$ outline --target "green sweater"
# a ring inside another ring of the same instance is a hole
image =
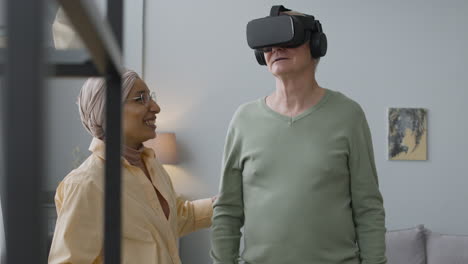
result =
[[[370,131],[363,111],[359,105],[339,92],[326,89],[326,94],[317,104],[295,117],[284,116],[270,109],[265,103],[264,98],[241,106],[236,112],[229,127],[225,147],[220,193],[214,209],[211,256],[216,264],[239,263],[240,228],[244,227],[244,250],[240,259],[250,264],[385,264],[385,216],[382,198],[378,188],[378,182],[373,153]]]

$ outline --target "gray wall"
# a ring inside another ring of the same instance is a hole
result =
[[[343,92],[360,103],[365,111],[372,131],[381,187],[387,213],[387,227],[391,229],[409,227],[422,223],[431,229],[439,232],[468,234],[467,190],[468,148],[465,102],[468,98],[468,57],[467,46],[468,2],[461,0],[438,1],[434,0],[399,1],[348,1],[286,0],[281,3],[290,8],[313,14],[321,21],[329,39],[328,55],[319,63],[318,80],[322,86]],[[257,66],[252,51],[246,46],[245,25],[251,19],[267,15],[274,1],[225,1],[207,0],[203,1],[147,1],[144,69],[147,84],[157,91],[162,111],[158,119],[158,130],[175,132],[181,148],[181,164],[168,168],[178,190],[190,198],[201,198],[216,194],[219,182],[221,157],[225,134],[230,118],[238,105],[265,95],[274,90],[274,80],[264,67]],[[387,131],[386,116],[388,107],[422,107],[428,109],[428,162],[387,161]],[[209,263],[208,253],[210,246],[208,231],[201,231],[182,238],[181,247],[182,260],[187,263]]]
[[[59,182],[86,157],[89,155],[88,148],[91,137],[84,128],[81,123],[76,103],[76,99],[84,80],[80,78],[69,79],[61,78],[53,78],[48,81],[45,90],[47,99],[45,117],[46,136],[45,141],[46,151],[46,164],[45,171],[44,188],[49,191],[54,191],[57,187]]]

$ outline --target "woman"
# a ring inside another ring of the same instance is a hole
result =
[[[271,46],[263,54],[268,70],[273,76],[276,82],[275,90],[269,95],[239,107],[232,120],[227,134],[220,194],[214,210],[211,255],[215,263],[237,263],[239,256],[240,227],[244,227],[244,250],[241,257],[245,263],[267,264],[300,263],[342,264],[372,263],[385,264],[385,219],[382,197],[379,191],[370,133],[364,113],[358,104],[341,93],[321,87],[316,81],[315,73],[320,56],[314,49],[314,43],[312,37],[296,47]],[[281,15],[296,16],[305,16],[296,12],[285,12]]]
[[[122,263],[135,263],[156,264],[179,263],[177,238],[186,234],[211,225],[212,207],[213,198],[190,202],[177,198],[168,174],[157,160],[153,151],[143,146],[143,142],[155,137],[156,116],[160,111],[158,104],[154,101],[149,89],[134,71],[126,71],[122,77],[124,105],[122,114],[123,122],[122,196]],[[104,115],[105,95],[105,81],[101,78],[89,78],[83,86],[78,99],[80,115],[84,126],[93,137],[90,148],[92,154],[76,169],[71,172],[58,186],[55,199],[58,216],[49,258],[49,264],[70,263],[103,263],[103,193],[104,185],[105,147],[104,143],[106,132]]]

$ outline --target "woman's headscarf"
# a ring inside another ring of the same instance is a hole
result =
[[[105,94],[106,88],[106,83],[104,78],[94,77],[88,79],[84,84],[81,89],[77,102],[82,123],[86,129],[92,136],[103,140],[105,136],[105,102],[106,98]],[[122,77],[122,101],[126,100],[137,78],[139,78],[138,74],[131,70],[127,70]]]

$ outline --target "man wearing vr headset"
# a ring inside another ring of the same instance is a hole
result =
[[[276,90],[267,97],[240,106],[233,117],[227,135],[223,163],[223,172],[220,187],[220,195],[214,209],[211,256],[215,264],[247,263],[254,264],[382,264],[386,263],[385,252],[385,216],[382,197],[379,190],[370,131],[362,108],[355,102],[339,92],[320,87],[315,78],[315,71],[320,57],[325,56],[327,44],[320,22],[312,16],[290,11],[282,6],[272,6],[270,16],[250,21],[247,26],[247,38],[249,46],[254,50],[258,63],[266,66],[276,79]],[[239,249],[242,226],[244,230],[244,249],[240,258]]]

